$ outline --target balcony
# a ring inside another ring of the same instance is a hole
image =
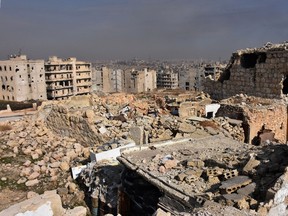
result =
[[[65,89],[72,88],[74,87],[71,85],[69,86],[48,86],[46,89],[50,91],[57,90]]]
[[[75,83],[77,84],[75,85],[79,87],[82,86],[91,86],[92,84],[92,82],[90,81],[86,82]]]

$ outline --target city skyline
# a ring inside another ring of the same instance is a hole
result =
[[[105,0],[93,1],[89,0],[77,1],[57,1],[53,0],[44,2],[33,0],[24,1],[16,0],[3,1],[0,10],[0,25],[1,29],[0,40],[0,59],[6,59],[8,55],[16,54],[20,51],[32,59],[46,59],[50,56],[55,55],[62,57],[76,56],[77,58],[90,61],[106,59],[129,59],[133,58],[154,59],[198,59],[202,58],[216,60],[220,59],[227,60],[235,50],[247,47],[258,47],[263,45],[267,42],[277,43],[288,40],[288,31],[285,27],[288,21],[287,11],[288,7],[288,2],[281,0],[272,1],[264,0],[251,1],[247,0],[240,1],[222,0],[217,1],[171,0],[141,0],[137,1],[127,0]]]

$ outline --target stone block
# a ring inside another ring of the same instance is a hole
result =
[[[224,177],[226,180],[232,178],[236,176],[238,176],[238,170],[234,169],[235,170],[230,170],[226,171],[223,173]]]
[[[257,160],[253,157],[251,157],[244,167],[243,169],[243,173],[246,174],[248,174],[250,172],[256,167],[260,164],[260,161]]]
[[[238,176],[227,180],[221,183],[220,190],[222,194],[230,194],[247,185],[251,183],[252,181],[249,177],[245,176]]]
[[[130,130],[129,134],[130,134],[131,139],[135,141],[134,142],[137,144],[135,145],[142,145],[144,142],[144,128],[142,127],[134,126],[136,127],[131,127]]]
[[[188,160],[187,162],[187,166],[190,167],[194,167],[201,168],[205,166],[205,163],[203,161],[199,160]]]
[[[182,173],[178,174],[176,177],[175,175],[175,179],[179,181],[183,181],[187,175],[185,173]]]
[[[245,196],[241,195],[242,194],[238,194],[232,193],[234,194],[226,194],[222,196],[225,198],[226,202],[227,205],[232,206],[236,204],[236,203],[243,202],[243,199],[245,202]]]
[[[209,176],[219,176],[223,174],[224,170],[225,169],[217,167],[213,169],[207,169],[206,173],[208,177]]]
[[[255,190],[256,186],[256,183],[252,183],[244,187],[237,190],[237,193],[240,194],[247,196],[251,195]]]

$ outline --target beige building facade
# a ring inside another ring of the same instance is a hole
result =
[[[47,87],[47,99],[65,99],[70,96],[77,95],[81,95],[90,93],[92,84],[91,63],[81,61],[77,61],[76,58],[69,58],[64,60],[54,56],[49,58],[49,59],[45,64],[45,76]]]
[[[46,94],[45,75],[44,64],[44,60],[29,60],[26,55],[19,55],[15,56],[12,56],[7,60],[0,61],[0,83],[1,87],[0,96],[0,100],[16,101],[39,100],[46,100],[47,98]]]
[[[156,72],[155,70],[151,70],[147,68],[143,68],[145,69],[137,70],[133,69],[125,70],[124,75],[124,91],[128,93],[139,93],[152,91],[157,88],[157,83]]]
[[[176,89],[180,86],[179,85],[178,73],[175,73],[172,69],[166,68],[165,69],[159,70],[157,73],[157,88],[172,89]]]

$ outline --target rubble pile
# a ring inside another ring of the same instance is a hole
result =
[[[70,167],[88,158],[90,153],[88,148],[83,146],[74,139],[66,137],[61,137],[54,134],[46,127],[43,121],[36,121],[26,118],[27,119],[11,122],[9,124],[12,129],[1,132],[0,143],[1,160],[2,164],[0,168],[0,186],[7,186],[12,189],[18,189],[26,191],[32,190],[41,193],[50,188],[65,188],[66,198],[62,203],[72,205],[75,203],[83,203],[84,194],[76,188],[72,189],[73,184],[74,186],[73,180],[70,176]]]
[[[225,136],[230,137],[234,139],[239,141],[244,142],[245,138],[244,131],[241,120],[231,119],[227,117],[218,117],[213,120],[220,126],[220,128],[221,132],[225,134]]]
[[[140,138],[138,144],[143,144],[170,139],[187,137],[193,135],[204,136],[210,133],[205,132],[201,126],[196,124],[192,126],[191,122],[179,117],[170,115],[163,109],[158,106],[156,101],[137,100],[133,97],[131,97],[114,100],[103,99],[96,95],[86,99],[90,105],[80,109],[75,107],[75,102],[73,102],[74,107],[70,107],[70,102],[44,105],[42,109],[43,113],[47,112],[45,120],[46,125],[57,134],[75,138],[81,142],[81,144],[91,147],[95,152],[99,152],[119,147],[131,142],[131,137],[135,142],[135,137]],[[137,127],[136,130],[130,129]],[[136,131],[137,135],[133,135]]]
[[[279,208],[285,203],[284,198],[281,204],[277,198],[277,193],[287,194],[285,189],[287,185],[286,172],[288,162],[285,158],[288,153],[288,149],[286,145],[268,145],[261,147],[247,145],[237,146],[240,144],[234,143],[227,143],[228,139],[223,137],[215,136],[212,143],[206,141],[200,140],[190,143],[184,145],[162,146],[153,145],[154,148],[126,154],[124,152],[119,160],[129,168],[144,176],[148,182],[156,182],[152,179],[158,178],[160,182],[159,188],[161,184],[169,184],[170,188],[188,197],[194,197],[198,204],[197,205],[203,206],[207,202],[215,202],[225,206],[235,207],[250,214],[260,213],[266,211],[265,215],[274,208]],[[146,155],[144,158],[140,155]],[[144,174],[142,173],[149,173],[149,175]],[[205,145],[205,148],[200,145]]]

